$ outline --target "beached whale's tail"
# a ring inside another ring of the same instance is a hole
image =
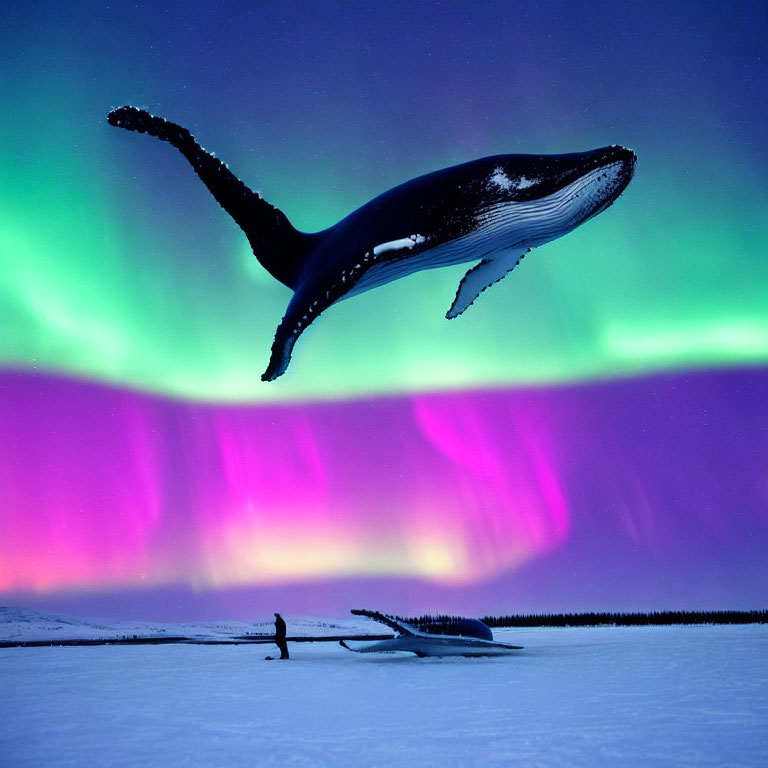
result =
[[[140,133],[146,133],[168,142],[178,149],[186,158],[217,201],[230,215],[245,233],[258,260],[275,278],[289,287],[295,288],[298,271],[306,254],[311,248],[311,237],[296,230],[285,215],[250,189],[231,172],[227,166],[198,144],[188,129],[132,106],[125,106],[109,112],[107,119],[111,125]]]

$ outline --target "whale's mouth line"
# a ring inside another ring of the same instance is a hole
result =
[[[623,159],[613,160],[597,168],[600,172],[594,180],[595,186],[592,195],[592,200],[600,198],[600,202],[588,212],[585,217],[576,219],[576,226],[602,212],[616,201],[629,183],[632,177],[634,169],[634,162]],[[603,181],[602,188],[598,185]]]
[[[566,185],[544,197],[526,201],[505,201],[482,207],[474,214],[479,233],[486,232],[491,238],[503,232],[505,242],[498,242],[492,250],[514,247],[536,247],[556,238],[578,226],[607,208],[617,199],[631,178],[631,170],[623,159],[616,159],[591,169]]]
[[[593,198],[602,198],[602,203],[614,201],[618,195],[616,191],[620,189],[624,178],[624,163],[617,160],[602,166],[587,174],[574,183],[574,188],[579,190],[574,192],[576,198],[585,193]]]

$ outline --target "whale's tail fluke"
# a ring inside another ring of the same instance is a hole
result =
[[[311,237],[296,230],[285,215],[250,189],[231,172],[227,166],[199,145],[188,129],[132,106],[124,106],[110,112],[107,119],[111,125],[129,130],[148,134],[170,143],[184,155],[217,201],[245,233],[258,260],[275,278],[289,287],[295,288],[298,269],[303,257],[310,248]]]

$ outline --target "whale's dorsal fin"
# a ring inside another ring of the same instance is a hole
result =
[[[304,260],[312,246],[313,236],[302,233],[295,229],[283,212],[270,204],[254,192],[231,172],[227,166],[198,144],[188,129],[132,106],[125,106],[110,112],[107,119],[111,125],[140,133],[146,133],[168,142],[178,149],[186,158],[217,201],[245,233],[258,260],[272,276],[289,287],[295,289],[298,275]]]
[[[519,262],[530,249],[510,249],[497,257],[482,260],[468,271],[460,283],[454,300],[446,315],[446,319],[452,319],[463,313],[478,297],[483,291],[506,276]]]

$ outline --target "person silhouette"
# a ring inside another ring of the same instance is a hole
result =
[[[278,612],[275,612],[275,642],[281,652],[280,659],[289,659],[289,655],[286,638],[286,624],[284,620]]]

